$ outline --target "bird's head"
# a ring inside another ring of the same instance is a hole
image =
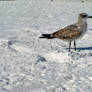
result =
[[[92,16],[90,16],[86,13],[80,13],[79,16],[84,19],[91,18],[92,18]]]

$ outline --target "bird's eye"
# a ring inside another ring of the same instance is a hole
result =
[[[87,17],[87,15],[83,15],[83,17]]]

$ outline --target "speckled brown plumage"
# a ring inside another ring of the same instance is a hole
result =
[[[77,30],[79,29],[78,28],[77,23],[76,25],[72,25],[65,27],[65,28],[51,34],[52,36],[53,37],[65,40],[69,40],[76,39],[80,34],[81,36],[81,32]]]

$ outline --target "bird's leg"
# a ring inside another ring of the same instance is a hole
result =
[[[74,48],[76,52],[76,42],[74,40]]]
[[[70,53],[71,44],[71,40],[69,43],[69,51]]]

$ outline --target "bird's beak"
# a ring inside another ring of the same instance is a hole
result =
[[[88,16],[88,18],[92,18],[92,16]]]

